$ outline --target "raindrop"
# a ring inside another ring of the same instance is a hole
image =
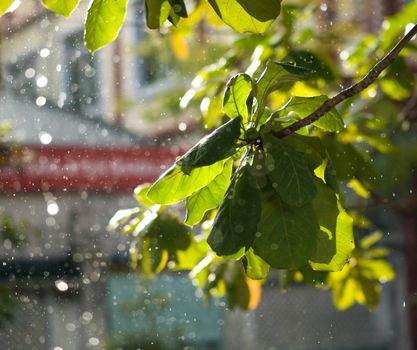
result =
[[[68,285],[65,281],[61,280],[56,280],[55,283],[56,288],[60,291],[64,292],[68,290]]]
[[[89,344],[93,345],[94,346],[100,345],[99,344],[99,339],[95,337],[91,337],[89,340]]]
[[[48,133],[46,132],[40,132],[39,135],[40,142],[45,145],[50,144],[52,140],[52,136]]]
[[[36,101],[36,105],[40,107],[44,106],[46,103],[46,98],[44,96],[40,96],[38,97],[37,97]]]
[[[35,71],[33,68],[30,68],[26,69],[25,73],[25,77],[29,79],[33,78],[34,77],[36,72]]]
[[[52,201],[48,201],[47,207],[47,211],[49,215],[55,215],[59,212],[59,208],[56,202]]]
[[[40,56],[43,58],[45,58],[49,56],[50,54],[50,50],[47,48],[43,48],[40,52]]]
[[[187,128],[187,124],[183,122],[181,122],[180,124],[179,122],[178,129],[181,131],[185,131]]]
[[[41,88],[45,87],[48,83],[48,81],[47,77],[46,77],[42,75],[41,75],[37,78],[36,82],[37,86]]]

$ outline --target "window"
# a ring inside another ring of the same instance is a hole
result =
[[[107,304],[110,329],[109,349],[134,349],[138,348],[145,349],[151,348],[166,349],[189,349],[212,350],[220,349],[222,340],[222,329],[224,315],[220,300],[212,300],[208,303],[204,303],[201,297],[195,295],[195,290],[187,276],[182,276],[167,274],[162,274],[151,279],[119,274],[110,277],[108,283]]]
[[[33,52],[20,57],[15,62],[11,63],[7,66],[7,71],[6,82],[8,89],[12,91],[15,96],[19,96],[23,98],[33,98],[36,94],[37,88],[36,83],[36,79],[40,77],[37,76],[37,59],[38,55],[34,52]]]
[[[90,114],[98,100],[97,67],[97,61],[85,48],[83,42],[83,35],[81,31],[68,37],[65,42],[67,62],[67,66],[66,70],[67,76],[66,88],[67,98],[67,106],[75,111],[85,114]]]

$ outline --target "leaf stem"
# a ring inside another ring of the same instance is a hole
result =
[[[273,131],[270,133],[278,138],[282,138],[287,136],[302,128],[311,124],[318,120],[333,108],[342,102],[361,92],[374,82],[377,78],[386,68],[390,66],[397,57],[401,51],[417,33],[417,24],[415,24],[413,28],[405,35],[385,57],[381,60],[357,83],[343,90],[333,97],[325,102],[315,111],[306,117],[278,131]]]

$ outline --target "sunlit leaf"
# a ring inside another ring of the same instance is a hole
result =
[[[224,170],[210,183],[186,199],[186,206],[187,210],[185,222],[187,225],[192,226],[201,221],[206,211],[217,207],[223,199],[231,179],[233,160],[227,160],[224,166]]]
[[[251,78],[245,74],[238,74],[230,79],[226,86],[226,90],[224,95],[223,106],[223,112],[231,118],[234,118],[240,116],[242,117],[244,122],[247,123],[249,119],[249,116],[247,104],[247,100],[251,93],[253,86]]]
[[[383,31],[381,35],[381,40],[380,47],[382,50],[386,50],[394,45],[394,41],[403,35],[404,29],[409,23],[415,23],[417,20],[417,2],[411,2],[405,6],[395,15],[385,20]]]
[[[250,248],[246,253],[243,259],[244,269],[245,267],[246,274],[250,279],[255,280],[261,280],[265,279],[268,275],[270,267],[264,260],[254,253],[253,248]]]
[[[413,76],[413,72],[411,68],[407,66],[406,60],[400,56],[393,62],[385,72],[385,74],[383,78],[379,80],[380,85],[385,94],[391,98],[399,101],[403,100],[407,98],[413,93],[415,85],[415,80]]]
[[[356,299],[356,295],[359,287],[357,282],[353,277],[349,277],[335,285],[332,289],[333,291],[333,300],[335,305],[338,310],[345,310],[350,307],[355,303]]]
[[[156,204],[150,200],[147,196],[147,192],[148,192],[151,186],[151,184],[147,183],[146,184],[142,184],[138,186],[134,189],[134,196],[137,201],[142,205],[149,208]]]
[[[256,185],[256,181],[252,174],[248,164],[237,172],[229,188],[223,201],[218,210],[212,229],[208,238],[208,242],[212,249],[219,255],[232,255],[240,251],[243,247],[249,248],[255,237],[257,226],[261,213],[261,204],[260,191]]]
[[[386,261],[379,259],[376,260],[372,259],[360,259],[360,270],[362,275],[371,280],[378,281],[381,283],[385,283],[394,279],[395,273],[393,267]]]
[[[317,110],[328,98],[327,96],[321,95],[320,96],[310,97],[300,97],[296,96],[291,99],[279,112],[279,117],[284,117],[290,115],[290,113],[295,113],[300,119],[306,117]],[[313,123],[313,125],[323,130],[333,132],[342,130],[344,127],[344,123],[342,119],[337,110],[333,108],[332,110],[327,113],[319,119]]]
[[[207,185],[223,171],[224,166],[224,162],[218,162],[208,166],[195,168],[188,174],[184,173],[179,165],[174,165],[163,174],[159,178],[151,187],[147,195],[150,200],[159,204],[174,204],[184,199]]]
[[[258,102],[259,108],[258,116],[262,115],[264,106],[265,106],[268,95],[273,91],[277,89],[285,83],[298,81],[303,80],[307,78],[311,72],[307,69],[302,67],[295,66],[288,63],[283,62],[279,62],[269,61],[265,69],[256,83],[257,87],[256,97]]]
[[[370,248],[380,241],[382,239],[383,235],[381,231],[376,231],[362,238],[359,243],[361,248],[366,250]]]
[[[80,0],[41,0],[42,4],[48,9],[54,12],[64,16],[67,17],[75,10],[78,5]]]
[[[2,16],[15,1],[16,0],[2,0],[0,3],[0,16]]]
[[[355,193],[359,196],[363,198],[368,199],[370,196],[370,192],[356,179],[351,179],[348,184],[349,187],[354,190]]]
[[[171,9],[171,3],[167,0],[145,0],[146,10],[146,14],[147,26],[151,29],[159,29],[169,17]]]
[[[206,241],[205,237],[198,237],[191,237],[191,242],[188,248],[184,250],[177,250],[176,255],[176,260],[169,269],[176,271],[183,270],[192,270],[209,254],[210,250],[209,246]]]
[[[284,202],[290,205],[296,206],[300,206],[312,200],[316,194],[316,190],[311,171],[309,169],[306,158],[303,154],[296,151],[290,147],[283,141],[269,135],[264,138],[265,160],[267,175],[271,182],[273,187],[278,193]]]
[[[92,1],[88,10],[85,26],[85,44],[88,49],[93,52],[113,41],[117,36],[123,23],[126,13],[127,0],[95,0]]]
[[[281,0],[265,0],[261,1],[245,0],[209,0],[209,2],[219,17],[227,24],[240,33],[244,32],[261,33],[267,30],[270,25],[278,16],[280,12],[280,6]]]
[[[131,217],[140,213],[140,208],[136,207],[135,208],[125,209],[118,210],[112,217],[109,221],[109,223],[107,229],[110,230],[116,230],[117,228],[126,224]]]
[[[315,253],[310,260],[310,264],[314,270],[329,271],[340,271],[348,261],[354,248],[353,229],[353,221],[343,209],[337,199],[336,195],[332,189],[320,181],[316,181],[316,186],[319,192],[313,201],[314,210],[317,216],[321,231],[319,237]]]
[[[237,151],[237,141],[240,135],[240,128],[242,120],[240,116],[229,121],[215,130],[210,134],[206,136],[202,139],[192,148],[177,161],[177,163],[183,171],[187,173],[194,168],[211,165],[232,155]]]

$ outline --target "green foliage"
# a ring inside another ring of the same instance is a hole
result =
[[[278,197],[274,195],[269,198],[264,198],[262,204],[262,216],[258,226],[258,233],[253,245],[255,253],[268,263],[274,268],[281,269],[294,269],[305,265],[312,254],[316,245],[319,227],[312,205],[309,203],[301,207],[291,207],[283,203]]]
[[[42,4],[48,9],[56,13],[66,17],[70,16],[72,12],[76,9],[80,1],[81,0],[41,0]]]
[[[215,12],[222,21],[237,31],[254,33],[238,38],[232,48],[216,63],[202,69],[181,101],[181,107],[205,100],[204,122],[210,129],[217,127],[184,155],[153,184],[134,191],[139,207],[117,212],[109,225],[133,236],[131,250],[132,264],[150,276],[164,268],[190,271],[190,277],[206,296],[226,296],[231,306],[247,308],[253,305],[260,281],[267,278],[270,269],[281,269],[283,288],[293,282],[302,281],[332,288],[336,307],[344,309],[358,302],[373,308],[377,305],[382,283],[395,277],[391,266],[384,260],[386,250],[372,247],[379,235],[361,241],[355,233],[350,208],[372,198],[380,189],[382,175],[374,167],[388,164],[395,168],[397,139],[386,137],[410,130],[410,121],[396,103],[411,97],[415,84],[407,60],[399,56],[377,81],[320,117],[282,138],[280,131],[319,110],[340,88],[340,76],[357,81],[357,71],[364,76],[388,49],[409,23],[417,20],[415,0],[395,16],[387,19],[379,36],[356,35],[324,31],[315,36],[311,27],[313,7],[294,4],[281,6],[281,1],[207,0],[196,3],[179,0],[145,0],[148,27],[158,29],[170,23],[176,27],[192,17],[195,24],[200,17],[210,22],[210,11]],[[115,39],[125,16],[126,0],[94,0],[88,11],[85,36],[87,47],[93,51]],[[173,209],[164,206],[185,200],[187,210],[185,223],[192,226],[202,222],[197,228],[199,235],[191,234]],[[58,12],[71,13],[70,8],[58,7],[57,2],[44,0],[45,5]],[[340,48],[341,66],[334,63],[336,41]],[[282,21],[272,24],[281,12]],[[416,160],[410,156],[407,166]]]
[[[226,86],[223,103],[223,112],[231,118],[234,118],[240,116],[242,117],[244,122],[247,124],[249,120],[248,99],[252,91],[253,85],[252,80],[249,75],[243,74],[238,74],[230,79]]]
[[[223,125],[204,138],[177,161],[177,163],[181,168],[184,173],[189,173],[192,169],[204,166],[208,166],[231,156],[237,151],[237,142],[240,135],[240,126],[242,121],[242,117],[238,116]]]
[[[229,25],[235,30],[241,33],[245,32],[262,33],[266,31],[271,24],[280,13],[280,6],[281,0],[265,0],[257,2],[249,0],[207,0],[211,5],[217,14],[225,23]]]
[[[264,139],[265,163],[266,173],[274,189],[285,203],[291,206],[295,206],[299,207],[311,201],[315,196],[317,192],[314,183],[312,174],[309,169],[306,157],[289,146],[284,142],[272,136],[268,135]]]
[[[333,190],[319,181],[316,181],[318,190],[318,194],[313,203],[314,208],[317,216],[321,231],[317,242],[316,253],[311,257],[310,264],[314,270],[329,271],[336,271],[341,270],[348,261],[354,248],[354,240],[352,226],[353,222],[349,215],[345,212]]]
[[[229,159],[225,164],[222,172],[207,185],[187,198],[186,203],[187,212],[185,222],[188,225],[192,226],[198,223],[203,219],[204,215],[208,210],[216,208],[222,201],[230,183],[232,172],[233,162]]]
[[[211,248],[219,255],[229,256],[230,255],[239,254],[243,248],[249,249],[255,237],[256,231],[261,212],[260,207],[261,203],[260,192],[248,163],[237,171],[227,192],[223,201],[220,206],[211,231],[208,237],[208,242]]]
[[[173,204],[185,199],[197,191],[211,183],[223,170],[224,162],[220,161],[211,165],[202,167],[195,168],[189,172],[183,172],[180,165],[175,165],[166,171],[151,187],[147,195],[150,200],[159,204]]]
[[[125,17],[126,13],[127,0],[93,0],[89,8],[87,14],[85,26],[85,42],[88,49],[93,52],[111,42],[117,37]]]
[[[247,0],[205,0],[223,22],[239,32],[264,33],[279,15],[281,6],[281,0],[264,0],[260,2],[255,2]],[[92,52],[112,42],[117,37],[125,18],[127,0],[92,0],[86,15],[85,26],[85,39],[86,47]],[[175,26],[179,23],[180,19],[188,17],[187,5],[192,8],[196,5],[192,3],[185,4],[184,0],[145,0],[146,18],[147,26],[151,29],[158,29],[164,26],[167,20]],[[80,0],[39,0],[46,8],[56,13],[68,17],[77,7]],[[4,0],[0,5],[0,17],[12,4],[14,0]]]

